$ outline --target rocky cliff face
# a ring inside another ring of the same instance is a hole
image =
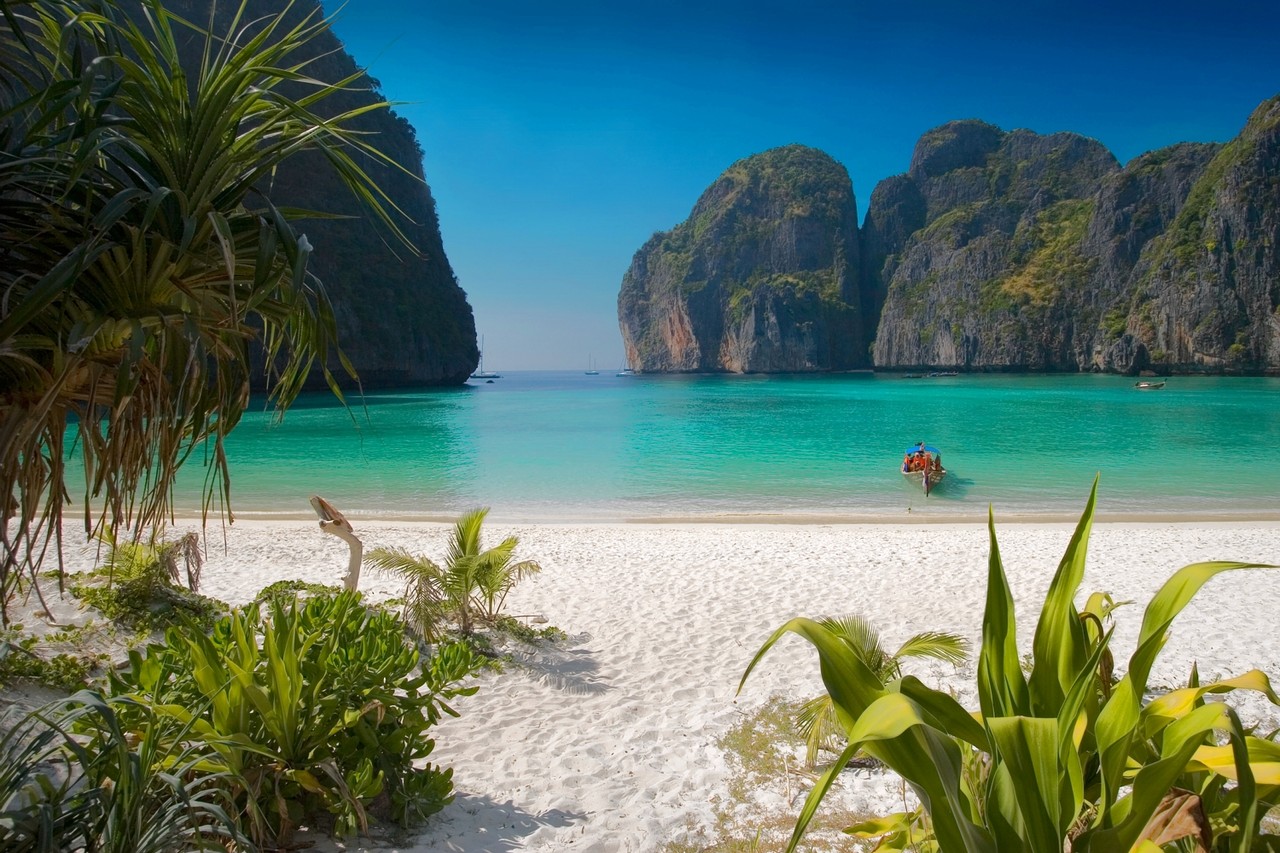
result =
[[[1149,342],[1143,340],[1141,321],[1129,332],[1129,318],[1132,313],[1135,272],[1144,254],[1178,217],[1191,189],[1221,146],[1206,144],[1182,144],[1143,155],[1103,182],[1082,248],[1085,255],[1096,261],[1091,283],[1099,307],[1100,323],[1093,331],[1092,353],[1075,366],[1079,368],[1133,373],[1151,367]]]
[[[989,370],[1274,372],[1280,368],[1280,277],[1275,248],[1280,232],[1280,101],[1277,97],[1258,108],[1239,137],[1226,145],[1184,143],[1137,157],[1122,169],[1098,143],[1070,134],[1006,133],[978,122],[954,122],[923,136],[907,174],[884,181],[874,192],[863,233],[864,281],[884,299],[873,350],[876,367],[952,367]]]
[[[285,165],[276,176],[269,195],[277,205],[350,216],[339,220],[305,220],[295,225],[315,247],[309,268],[321,279],[336,309],[340,345],[357,370],[364,388],[462,384],[478,363],[475,327],[471,309],[444,253],[434,201],[422,173],[422,154],[411,126],[391,110],[378,110],[361,117],[353,125],[368,133],[371,141],[406,171],[365,160],[361,163],[410,221],[400,223],[415,249],[406,248],[372,221],[319,157],[304,156]],[[324,33],[310,45],[307,54],[315,57],[306,72],[319,80],[340,81],[358,70],[333,33]],[[366,77],[316,107],[327,116],[381,101],[377,81]],[[191,21],[207,22],[212,4],[207,0],[168,0],[166,7]],[[284,0],[249,0],[243,18],[250,21],[277,14],[287,6]],[[224,32],[239,3],[218,4],[215,27]],[[289,10],[294,21],[320,8],[318,0],[299,0]],[[204,40],[183,36],[195,62]]]
[[[917,144],[908,174],[892,180],[883,194],[878,187],[868,217],[866,263],[869,281],[883,282],[885,298],[874,346],[876,366],[912,367],[931,366],[1062,369],[1074,363],[1081,346],[1076,327],[1095,323],[1095,308],[1088,294],[1095,263],[1081,251],[1081,242],[1095,209],[1094,191],[1106,177],[1120,170],[1117,161],[1100,143],[1072,134],[1037,135],[1028,131],[1004,132],[983,122],[953,122],[926,134]],[[877,208],[877,200],[903,210],[902,199],[919,197],[912,219],[887,229],[884,223],[893,217]]]
[[[1280,95],[1259,106],[1238,138],[1225,145],[1186,143],[1147,153],[1122,167],[1100,143],[1074,134],[1003,130],[977,120],[950,122],[920,138],[907,171],[876,186],[856,247],[840,214],[809,221],[814,233],[841,235],[828,243],[786,243],[809,186],[765,177],[764,159],[744,159],[706,192],[688,222],[654,238],[636,255],[619,300],[620,319],[632,364],[647,370],[799,370],[861,366],[867,339],[877,368],[1141,372],[1280,372]],[[790,148],[760,158],[794,157],[833,176],[839,166],[812,149]],[[787,281],[828,268],[829,258],[839,258],[838,275],[821,286],[787,288]],[[815,351],[831,353],[829,361],[808,356]],[[778,241],[798,251],[777,253]]]
[[[1124,331],[1117,342],[1103,350],[1100,367],[1125,370],[1149,367],[1159,372],[1197,370],[1259,372],[1280,370],[1280,165],[1280,95],[1264,103],[1253,113],[1240,136],[1225,145],[1204,150],[1203,155],[1214,155],[1193,177],[1183,203],[1166,229],[1149,241],[1131,274]]]
[[[668,232],[655,234],[636,254],[623,280],[618,303],[621,330],[629,366],[645,372],[800,372],[850,369],[868,364],[862,320],[862,296],[858,287],[859,252],[856,205],[847,171],[823,152],[791,145],[736,162],[701,196],[687,221]]]

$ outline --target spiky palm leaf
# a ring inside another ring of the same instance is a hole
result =
[[[377,548],[366,554],[365,561],[371,567],[391,572],[407,579],[407,612],[414,614],[422,607],[423,625],[430,624],[430,633],[424,627],[424,635],[430,639],[438,636],[440,619],[451,616],[463,634],[472,634],[476,620],[492,621],[497,618],[507,594],[519,581],[541,570],[541,566],[531,559],[512,563],[518,538],[510,536],[493,548],[482,550],[481,533],[489,508],[480,508],[465,513],[455,524],[448,544],[446,562],[442,568],[424,556],[411,555],[403,549]]]
[[[954,634],[942,632],[928,631],[911,636],[891,657],[899,662],[907,658],[930,658],[959,666],[967,660],[970,650],[968,641]]]
[[[880,681],[888,681],[901,677],[902,661],[907,658],[930,658],[954,664],[961,664],[967,659],[970,647],[968,641],[956,634],[929,631],[916,634],[909,638],[892,655],[881,646],[878,630],[866,618],[856,615],[847,615],[839,618],[825,617],[816,622],[829,631],[853,652]],[[806,762],[810,767],[816,764],[821,751],[832,747],[843,736],[830,695],[825,693],[802,704],[795,715],[795,726],[806,745]]]
[[[0,88],[0,290],[7,298],[0,331],[0,512],[20,524],[0,526],[0,595],[6,603],[25,567],[33,572],[48,545],[60,536],[65,476],[64,436],[74,423],[85,469],[82,506],[86,529],[130,527],[136,536],[167,519],[176,471],[191,454],[207,448],[210,463],[203,508],[229,512],[230,492],[224,440],[249,403],[249,341],[262,340],[273,399],[281,412],[292,402],[313,366],[341,396],[326,359],[336,345],[334,314],[320,283],[306,271],[310,245],[290,224],[290,216],[262,196],[277,165],[304,151],[317,151],[358,198],[397,234],[390,203],[357,162],[357,156],[392,163],[349,126],[352,119],[385,103],[322,117],[315,109],[356,78],[323,82],[308,77],[308,44],[329,25],[318,13],[245,21],[243,0],[224,39],[168,14],[155,0],[143,0],[144,24],[121,18],[112,3],[35,3],[6,6],[0,46],[7,78]],[[180,60],[175,28],[196,31],[206,42],[200,65],[190,76]]]
[[[464,633],[470,632],[475,617],[490,621],[496,618],[509,591],[522,579],[541,571],[541,565],[530,560],[513,563],[515,549],[518,544],[517,537],[509,537],[490,549],[482,550],[481,535],[483,524],[489,512],[489,508],[478,508],[465,514],[456,524],[449,552],[448,574],[453,575],[455,593],[469,602],[462,620],[465,624]]]
[[[443,621],[450,615],[450,601],[443,595],[441,582],[444,572],[437,564],[425,557],[413,555],[403,548],[375,548],[363,555],[365,563],[373,568],[396,575],[406,582],[404,612],[407,621],[416,628],[425,640],[432,643],[440,638]]]

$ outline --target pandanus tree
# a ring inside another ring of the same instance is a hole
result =
[[[386,107],[385,101],[346,111],[326,110],[325,100],[361,78],[320,81],[308,75],[316,38],[330,23],[316,12],[247,20],[243,1],[221,32],[176,18],[154,0],[141,0],[141,15],[125,19],[110,1],[5,3],[0,34],[0,516],[0,600],[6,605],[26,575],[35,583],[36,569],[52,544],[59,555],[64,505],[77,493],[86,530],[155,530],[169,517],[176,472],[194,453],[206,457],[204,511],[231,512],[225,440],[249,403],[251,342],[261,342],[271,401],[283,413],[315,367],[341,397],[331,364],[355,374],[336,346],[334,312],[320,282],[308,272],[309,242],[292,223],[307,212],[276,207],[269,198],[274,169],[302,151],[329,168],[397,236],[396,210],[360,164],[390,161],[350,125],[359,114]],[[68,486],[65,439],[72,433],[85,463],[83,485]],[[196,66],[183,65],[179,36],[204,41]]]

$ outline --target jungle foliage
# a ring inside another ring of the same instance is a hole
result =
[[[87,530],[157,530],[168,518],[176,471],[197,451],[207,454],[204,511],[229,512],[230,492],[224,441],[249,403],[250,342],[262,342],[273,403],[282,411],[293,401],[314,366],[338,389],[327,358],[336,349],[334,311],[320,282],[307,271],[311,245],[291,224],[306,212],[277,207],[268,196],[276,166],[308,151],[396,234],[395,211],[360,163],[386,160],[367,138],[348,127],[358,115],[387,107],[383,102],[323,117],[316,110],[350,81],[312,79],[303,48],[330,25],[317,11],[292,24],[284,16],[249,19],[243,1],[224,36],[168,13],[158,0],[144,0],[136,20],[106,1],[5,3],[0,39],[0,288],[6,304],[0,323],[0,517],[15,521],[0,528],[0,615],[25,577],[38,587],[37,569],[51,545],[59,549],[64,506],[69,500],[69,436],[85,468],[80,510]],[[185,68],[177,44],[190,32],[204,41],[198,69]]]

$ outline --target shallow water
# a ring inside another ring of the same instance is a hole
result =
[[[494,518],[561,521],[754,515],[942,518],[978,515],[994,504],[997,515],[1079,514],[1095,474],[1101,474],[1099,508],[1102,513],[1170,513],[1209,516],[1280,512],[1280,491],[1272,457],[1280,438],[1280,379],[1172,377],[1163,390],[1136,391],[1133,378],[1094,375],[903,378],[899,375],[784,376],[588,376],[578,372],[519,372],[461,389],[371,394],[350,413],[324,395],[305,396],[278,425],[263,411],[248,414],[229,440],[235,510],[240,514],[309,513],[307,498],[319,493],[349,514],[451,516],[474,506],[491,506]],[[897,472],[904,449],[919,439],[939,447],[950,476],[927,500]],[[180,510],[196,509],[202,476],[197,459],[188,467],[177,496]]]

